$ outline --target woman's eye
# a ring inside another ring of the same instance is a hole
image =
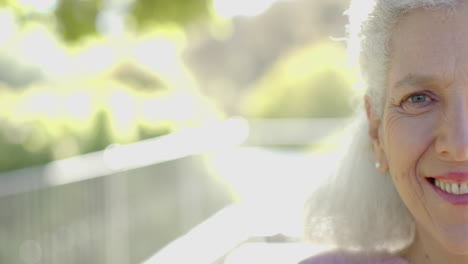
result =
[[[409,97],[406,101],[410,103],[416,104],[420,104],[430,102],[432,100],[428,95],[422,94],[417,94]]]
[[[432,105],[437,102],[437,101],[433,99],[433,97],[427,94],[423,93],[415,93],[405,98],[402,102],[400,106],[404,111],[408,113],[417,114],[422,113],[428,110],[430,110]]]

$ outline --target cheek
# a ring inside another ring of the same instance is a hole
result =
[[[405,204],[412,213],[413,216],[427,215],[427,210],[425,205],[426,197],[423,186],[424,178],[419,175],[420,167],[422,158],[430,151],[433,137],[434,122],[430,119],[426,119],[421,117],[397,116],[389,116],[385,124],[384,135],[384,151],[387,158],[391,176],[395,186]]]
[[[427,116],[423,117],[408,116],[402,115],[389,115],[385,120],[383,135],[383,150],[389,164],[391,174],[395,179],[396,181],[407,180],[407,176],[415,174],[418,168],[418,162],[423,155],[429,150],[432,142],[435,124],[434,119]]]

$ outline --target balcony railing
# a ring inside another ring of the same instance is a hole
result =
[[[0,263],[139,263],[146,260],[154,263],[155,258],[170,257],[171,248],[189,243],[200,246],[201,240],[192,238],[198,234],[207,234],[214,230],[227,239],[224,244],[210,241],[219,248],[211,251],[211,257],[217,259],[235,246],[252,238],[252,229],[258,228],[254,220],[245,222],[246,229],[238,229],[231,237],[226,226],[235,215],[242,218],[241,210],[246,214],[245,208],[260,211],[258,207],[266,204],[238,203],[237,199],[248,197],[242,201],[251,201],[251,190],[239,190],[249,185],[238,181],[241,177],[235,177],[235,172],[246,174],[249,168],[233,161],[237,156],[247,158],[246,152],[239,149],[258,154],[262,149],[244,147],[253,146],[305,145],[328,135],[330,131],[342,126],[344,120],[247,120],[235,118],[201,127],[189,129],[169,135],[124,146],[113,145],[103,151],[54,162],[41,166],[13,171],[0,174]],[[302,164],[316,165],[311,163],[297,155]],[[258,185],[267,178],[252,179]],[[264,190],[257,190],[260,197]],[[320,158],[313,157],[319,164]],[[301,167],[303,172],[308,168]]]

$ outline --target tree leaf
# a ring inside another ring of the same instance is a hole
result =
[[[102,6],[102,0],[60,0],[54,14],[57,20],[58,28],[59,32],[64,40],[69,43],[76,42],[88,35],[93,35],[97,33],[96,24],[97,17]]]

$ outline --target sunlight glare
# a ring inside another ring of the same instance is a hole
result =
[[[74,67],[76,67],[75,71],[82,75],[92,75],[96,73],[96,72],[100,72],[105,70],[111,68],[113,63],[115,63],[115,59],[118,57],[115,45],[103,43],[100,43],[88,48],[89,49],[84,49],[80,52],[76,54],[74,60],[73,58]]]
[[[156,138],[138,142],[131,145],[111,145],[105,150],[103,158],[108,168],[113,170],[132,169],[146,166],[188,156],[195,154],[208,152],[242,144],[246,140],[248,133],[248,126],[246,121],[241,118],[234,118],[232,119],[218,122],[214,122],[209,125],[184,129],[177,132]]]
[[[2,44],[9,39],[12,38],[17,29],[17,27],[14,14],[11,10],[7,9],[3,9],[0,13],[0,26],[1,24],[0,31],[0,44]]]
[[[56,40],[52,33],[44,26],[36,26],[25,33],[18,46],[18,53],[22,55],[27,60],[37,65],[40,65],[44,72],[54,75],[63,75],[71,72],[69,60],[64,50],[58,40]]]
[[[140,42],[134,48],[133,54],[136,60],[141,63],[145,66],[150,68],[155,71],[164,76],[174,76],[179,75],[180,71],[180,63],[178,57],[179,51],[178,51],[175,43],[168,39],[161,38],[157,39],[152,39]]]
[[[85,120],[92,115],[92,110],[91,95],[86,91],[77,91],[72,93],[64,99],[64,106],[67,112],[71,117],[79,119]]]
[[[115,10],[103,10],[98,16],[96,24],[97,28],[97,29],[101,34],[109,36],[118,36],[122,34],[125,30],[125,25],[124,16],[125,15],[120,12],[116,12]]]
[[[51,12],[56,8],[57,4],[57,0],[17,0],[20,4],[33,9],[38,12],[46,13]]]
[[[136,122],[137,118],[136,108],[135,103],[130,95],[125,91],[121,90],[113,91],[109,99],[109,104],[110,112],[113,113],[113,118],[115,127],[114,131],[118,132],[118,136],[122,136],[125,138],[132,137],[134,133],[136,127],[134,123]]]
[[[27,97],[29,97],[25,102],[25,109],[28,114],[35,115],[33,114],[47,116],[51,118],[58,117],[61,113],[59,104],[60,100],[58,96],[54,92],[46,91],[35,91]]]
[[[229,0],[214,0],[214,3],[213,3],[215,11],[222,17],[226,18],[230,18],[238,16],[256,16],[261,14],[270,8],[277,0],[258,0],[254,1],[246,0],[239,0],[235,1]]]
[[[276,152],[253,147],[246,147],[217,153],[207,160],[207,165],[216,173],[224,178],[240,196],[241,200],[253,208],[262,208],[253,219],[258,219],[257,235],[273,235],[281,232],[288,235],[297,236],[302,236],[302,214],[303,204],[311,190],[316,187],[331,171],[332,166],[329,166],[335,158],[333,153],[327,154],[299,154],[291,152]]]

